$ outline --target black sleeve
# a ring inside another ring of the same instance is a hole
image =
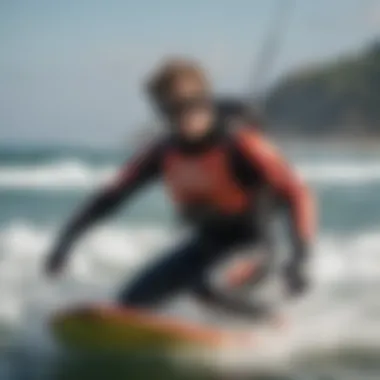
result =
[[[146,148],[126,164],[122,168],[112,182],[96,194],[84,208],[80,210],[68,224],[61,237],[61,241],[72,242],[81,234],[99,220],[107,216],[112,212],[124,201],[131,197],[132,194],[139,190],[146,184],[156,178],[160,175],[162,156],[162,144],[158,143]]]

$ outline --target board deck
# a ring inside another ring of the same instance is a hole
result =
[[[182,347],[187,348],[201,347],[206,348],[220,347],[233,342],[242,342],[248,334],[234,333],[208,326],[156,315],[143,311],[112,306],[93,305],[91,306],[82,306],[62,311],[54,315],[51,319],[51,328],[53,335],[58,342],[69,348],[124,351],[129,350],[168,350]]]

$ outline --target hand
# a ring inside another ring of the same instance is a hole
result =
[[[288,291],[291,296],[298,296],[303,294],[309,288],[309,283],[305,275],[302,267],[291,262],[285,269],[285,273],[284,273],[286,284],[288,288]]]
[[[45,271],[48,276],[54,276],[58,274],[60,272],[64,265],[66,256],[67,248],[67,247],[61,244],[55,250],[50,253],[45,263]]]

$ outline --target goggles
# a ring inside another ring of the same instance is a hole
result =
[[[163,102],[159,104],[160,111],[167,117],[170,119],[179,117],[180,116],[187,112],[211,108],[212,102],[210,98],[198,96],[196,97],[181,99],[174,101]]]

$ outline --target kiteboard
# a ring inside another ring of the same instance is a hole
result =
[[[183,320],[157,315],[148,312],[130,308],[122,308],[117,306],[91,305],[71,308],[57,313],[50,319],[50,325],[53,336],[58,343],[68,348],[91,350],[133,351],[144,350],[171,350],[179,348],[219,348],[237,345],[241,346],[252,341],[252,335],[242,331],[231,331]]]

